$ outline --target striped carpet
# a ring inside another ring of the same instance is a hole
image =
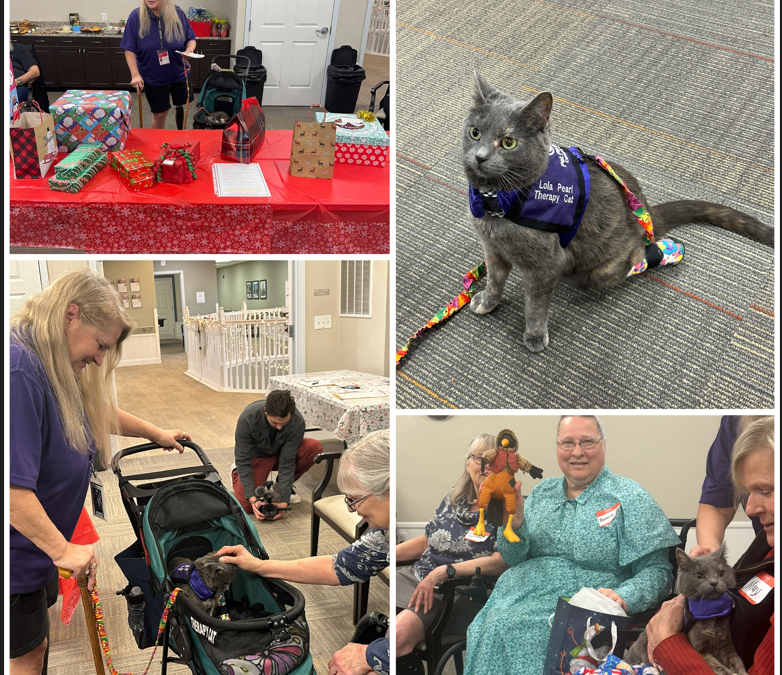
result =
[[[122,504],[116,477],[109,471],[98,472],[104,484],[107,521],[93,520],[100,538],[95,548],[100,561],[98,584],[114,665],[120,673],[143,673],[152,653],[152,648],[141,651],[137,648],[127,624],[127,606],[123,597],[114,594],[128,583],[112,557],[133,543],[135,536]],[[306,614],[310,627],[313,662],[317,673],[325,673],[332,654],[348,642],[353,633],[352,614],[353,587],[330,587],[298,584],[306,600]],[[296,485],[303,502],[275,523],[256,522],[261,541],[272,558],[284,561],[309,556],[311,491],[319,483],[324,468],[316,464]],[[60,621],[61,599],[50,610],[51,621],[49,675],[95,675],[83,611],[80,605],[69,626]],[[152,451],[122,460],[123,475],[198,465],[198,460],[191,451],[183,455]],[[206,451],[227,489],[231,492],[230,465],[233,460],[233,447]],[[370,583],[368,610],[388,613],[389,588],[378,579]],[[345,546],[345,541],[328,526],[320,524],[319,555],[333,554]],[[341,451],[342,443],[333,437],[329,440],[316,433],[327,451]],[[150,673],[161,673],[161,649],[157,650]],[[169,665],[169,672],[175,675],[189,673],[189,669],[179,665]],[[337,493],[336,481],[333,477],[325,496]],[[87,509],[91,509],[88,498]]]
[[[698,0],[685,4],[670,1],[588,2],[583,0],[467,3],[452,0],[400,2],[397,9],[397,348],[462,289],[462,275],[482,260],[482,251],[467,217],[466,181],[461,168],[461,125],[469,104],[474,66],[491,83],[523,99],[548,90],[555,96],[552,120],[554,142],[598,152],[635,173],[652,204],[677,199],[704,199],[732,206],[772,225],[774,202],[773,2],[720,3]],[[649,272],[607,291],[581,291],[563,282],[556,289],[549,325],[550,344],[542,354],[531,354],[522,345],[524,305],[518,272],[511,274],[500,307],[481,317],[466,309],[417,340],[397,374],[397,406],[406,408],[773,408],[774,342],[774,255],[771,249],[709,226],[689,225],[672,232],[688,249],[683,265]]]

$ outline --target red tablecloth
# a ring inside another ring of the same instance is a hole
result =
[[[44,180],[10,180],[10,245],[76,248],[92,253],[287,253],[380,254],[389,253],[389,168],[364,167],[336,164],[333,180],[297,178],[288,175],[292,131],[267,131],[265,142],[253,161],[259,163],[271,192],[271,198],[218,198],[214,193],[211,165],[220,162],[221,131],[132,130],[125,148],[141,150],[150,160],[159,157],[161,143],[183,136],[199,140],[201,156],[195,181],[189,185],[157,184],[149,190],[133,192],[124,187],[110,167],[105,168],[77,194],[50,191],[48,181],[54,170]]]

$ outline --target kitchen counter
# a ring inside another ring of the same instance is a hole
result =
[[[62,22],[32,22],[37,26],[34,31],[21,34],[15,33],[11,33],[12,37],[21,36],[55,36],[78,37],[94,37],[98,36],[105,37],[121,37],[121,34],[107,34],[102,31],[98,32],[86,32],[82,31],[78,32],[61,32],[62,27],[67,24],[67,20]],[[207,38],[196,38],[199,39],[222,40],[230,41],[232,37],[220,38],[211,36]],[[104,22],[84,22],[83,26],[101,25]],[[109,25],[115,25],[111,21]],[[119,24],[119,18],[116,23]]]

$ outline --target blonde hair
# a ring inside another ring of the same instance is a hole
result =
[[[457,506],[465,498],[470,506],[477,497],[472,479],[467,470],[467,465],[472,454],[479,452],[484,453],[494,448],[496,444],[496,436],[487,433],[483,433],[473,439],[469,446],[465,459],[465,463],[463,473],[449,493],[450,501],[453,506]]]
[[[182,25],[177,9],[172,0],[160,0],[160,14],[158,18],[163,20],[163,33],[166,41],[171,43],[179,41],[184,42],[186,35],[185,29]],[[151,30],[152,22],[149,16],[150,11],[147,6],[145,0],[141,0],[141,4],[139,12],[139,29],[138,36],[142,39],[148,35]]]
[[[743,466],[747,456],[757,451],[769,448],[773,454],[775,446],[774,429],[774,416],[764,416],[756,419],[743,427],[741,434],[736,440],[733,447],[731,462],[731,475],[739,501],[741,495],[749,492],[744,482]]]
[[[35,355],[42,365],[56,402],[67,442],[76,451],[87,455],[93,438],[103,464],[107,466],[110,453],[110,434],[119,432],[119,424],[114,409],[116,405],[112,389],[109,385],[111,373],[121,359],[122,343],[129,334],[134,324],[122,305],[120,297],[105,278],[88,268],[78,268],[64,273],[42,292],[28,297],[24,305],[13,314],[10,321],[10,332],[12,339]],[[81,320],[86,324],[103,330],[119,325],[122,330],[117,343],[107,351],[100,366],[96,364],[85,367],[77,379],[71,364],[65,331],[65,317],[70,303],[79,306]],[[83,424],[85,415],[89,426],[89,435]]]
[[[369,434],[341,454],[337,483],[340,490],[346,493],[360,492],[380,497],[388,498],[390,491],[390,430],[378,430]]]

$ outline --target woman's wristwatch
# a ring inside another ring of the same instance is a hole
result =
[[[456,574],[456,571],[452,564],[448,564],[446,568],[446,571],[447,579],[453,579]]]

